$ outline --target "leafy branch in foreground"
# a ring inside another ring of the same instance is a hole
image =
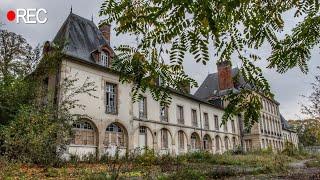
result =
[[[302,113],[314,119],[320,120],[320,76],[319,74],[315,76],[315,80],[312,84],[311,83],[313,92],[310,95],[306,96],[302,96],[304,97],[308,100],[308,104],[302,104]],[[318,70],[320,70],[320,67],[317,67]]]
[[[285,1],[281,0],[267,1],[215,1],[201,0],[197,1],[151,0],[132,1],[120,0],[107,0],[101,5],[100,16],[105,16],[106,20],[101,23],[116,23],[116,34],[133,34],[141,38],[136,48],[122,46],[117,48],[117,53],[120,58],[116,62],[115,68],[122,73],[121,78],[124,82],[131,82],[136,83],[133,88],[133,97],[139,97],[139,93],[149,88],[155,99],[167,103],[170,96],[168,92],[155,88],[151,82],[159,76],[163,77],[165,86],[177,87],[179,82],[189,82],[194,85],[194,81],[183,72],[183,64],[186,54],[191,54],[196,62],[201,62],[205,65],[209,60],[209,54],[211,53],[218,57],[218,61],[231,61],[231,55],[236,54],[243,64],[240,71],[250,89],[241,86],[237,94],[231,94],[226,98],[229,102],[224,117],[224,122],[233,115],[241,112],[244,116],[245,124],[249,126],[258,121],[260,114],[261,105],[255,94],[257,92],[272,99],[270,88],[259,67],[255,66],[255,62],[261,59],[257,54],[251,53],[251,49],[259,49],[263,44],[268,43],[274,51],[274,55],[269,60],[271,68],[276,68],[280,72],[285,68],[291,68],[298,65],[304,70],[308,56],[290,59],[290,54],[279,53],[285,43],[279,40],[275,33],[282,31],[284,24],[281,14],[292,9],[296,9],[296,15],[305,14],[312,17],[318,16],[319,6],[317,1],[309,0],[300,1],[296,0]],[[290,42],[301,41],[301,49],[310,49],[312,44],[317,44],[317,41],[306,41],[307,34],[297,33],[302,36],[293,36],[286,41]],[[312,24],[307,18],[295,30],[308,28]],[[165,65],[163,59],[165,55],[170,56],[170,63]],[[208,46],[212,46],[215,52],[209,52]],[[293,53],[297,53],[297,49],[291,49]],[[251,98],[250,101],[244,98]]]
[[[86,94],[93,96],[92,92],[97,90],[93,82],[90,82],[88,78],[83,82],[78,84],[79,78],[70,76],[65,78],[59,84],[55,86],[62,95],[58,101],[59,105],[55,101],[55,92],[49,89],[47,85],[43,84],[45,78],[54,75],[58,71],[61,60],[64,56],[62,52],[62,47],[58,45],[52,45],[51,50],[43,55],[41,60],[36,69],[33,73],[27,76],[20,77],[8,76],[10,79],[6,77],[6,83],[0,78],[0,91],[5,93],[0,96],[1,99],[8,99],[5,105],[12,100],[15,104],[8,106],[4,109],[2,101],[0,104],[1,120],[5,114],[5,122],[0,121],[0,149],[2,155],[12,161],[17,161],[33,163],[44,165],[58,165],[61,160],[61,155],[66,151],[66,146],[69,142],[72,134],[71,130],[73,122],[78,119],[79,114],[71,114],[70,110],[74,108],[86,108],[77,100],[78,94]],[[15,97],[17,93],[19,96]]]

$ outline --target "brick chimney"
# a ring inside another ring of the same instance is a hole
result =
[[[110,35],[111,25],[109,24],[104,24],[106,23],[102,24],[99,26],[99,28],[102,33],[104,37],[108,42],[110,45],[110,41],[111,33]]]
[[[234,87],[232,75],[232,65],[230,61],[222,61],[217,63],[218,73],[218,86],[220,91],[224,90],[231,89]]]

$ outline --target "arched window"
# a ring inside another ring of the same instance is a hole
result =
[[[211,150],[212,144],[211,139],[209,135],[205,135],[203,139],[203,146],[205,150]]]
[[[225,142],[225,149],[228,150],[229,150],[229,138],[227,137],[226,136],[224,140]]]
[[[232,139],[233,147],[234,150],[236,147],[236,138],[234,136]]]
[[[104,52],[101,52],[100,55],[100,63],[102,66],[109,67],[109,61],[108,54]]]
[[[215,139],[217,140],[215,140],[216,144],[215,143],[216,147],[216,151],[220,151],[220,137],[218,136],[217,135]]]
[[[185,147],[185,139],[184,141],[185,137],[184,132],[180,130],[179,132],[178,130],[178,141],[179,149],[184,149]]]
[[[105,146],[110,146],[125,147],[126,145],[126,138],[125,134],[124,129],[115,123],[111,123],[106,129],[104,143]]]
[[[79,121],[74,123],[73,126],[72,131],[74,132],[74,136],[71,143],[77,145],[96,145],[96,131],[93,125],[90,123],[86,121],[82,120]]]
[[[200,140],[199,136],[195,133],[192,133],[191,136],[191,149],[200,149]]]
[[[161,129],[161,148],[164,149],[168,149],[169,142],[168,141],[169,133],[167,129]]]

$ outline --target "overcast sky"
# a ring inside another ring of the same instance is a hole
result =
[[[103,1],[99,0],[14,0],[0,0],[0,21],[6,24],[2,27],[21,35],[26,38],[28,42],[34,46],[38,44],[41,44],[47,40],[52,40],[69,13],[72,5],[73,13],[74,13],[86,18],[91,19],[92,15],[95,23],[98,24],[99,20],[98,13],[100,6]],[[320,65],[319,60],[319,48],[317,48],[312,51],[312,57],[309,64],[310,72],[306,75],[302,73],[298,68],[293,69],[284,74],[279,74],[272,69],[266,69],[267,64],[265,60],[258,64],[263,68],[265,77],[269,80],[272,90],[275,95],[275,99],[280,103],[280,110],[286,119],[297,119],[303,117],[300,112],[300,103],[306,101],[300,96],[310,94],[312,90],[310,84],[313,80],[314,75],[317,74],[316,67]],[[48,21],[44,24],[38,24],[34,25],[20,23],[22,24],[11,23],[6,20],[6,12],[11,9],[15,9],[18,8],[44,8],[48,11],[47,15]],[[207,75],[216,71],[215,57],[211,56],[210,62],[205,66],[200,63],[196,63],[192,58],[187,56],[184,64],[187,73],[199,83],[199,86]],[[279,35],[282,36],[290,31],[300,19],[292,19],[292,13],[290,12],[284,14],[285,24],[284,32]],[[111,39],[111,45],[116,46],[123,42],[130,44],[134,43],[133,39],[126,36],[115,37],[115,32],[112,32]],[[265,44],[257,53],[264,59],[270,55],[271,48]],[[233,59],[233,66],[241,66],[240,62],[236,59]]]

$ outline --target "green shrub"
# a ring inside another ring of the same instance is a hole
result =
[[[9,159],[15,161],[19,161],[28,163],[32,163],[46,165],[57,165],[61,164],[61,156],[64,151],[65,153],[66,146],[64,145],[68,142],[68,138],[70,135],[70,124],[60,121],[60,119],[52,117],[51,109],[44,109],[40,111],[34,107],[30,106],[22,107],[14,120],[0,132],[4,140],[2,147],[5,151],[4,155]]]
[[[98,161],[97,156],[91,153],[89,154],[87,154],[83,156],[81,160],[84,162],[89,163],[97,163]]]

